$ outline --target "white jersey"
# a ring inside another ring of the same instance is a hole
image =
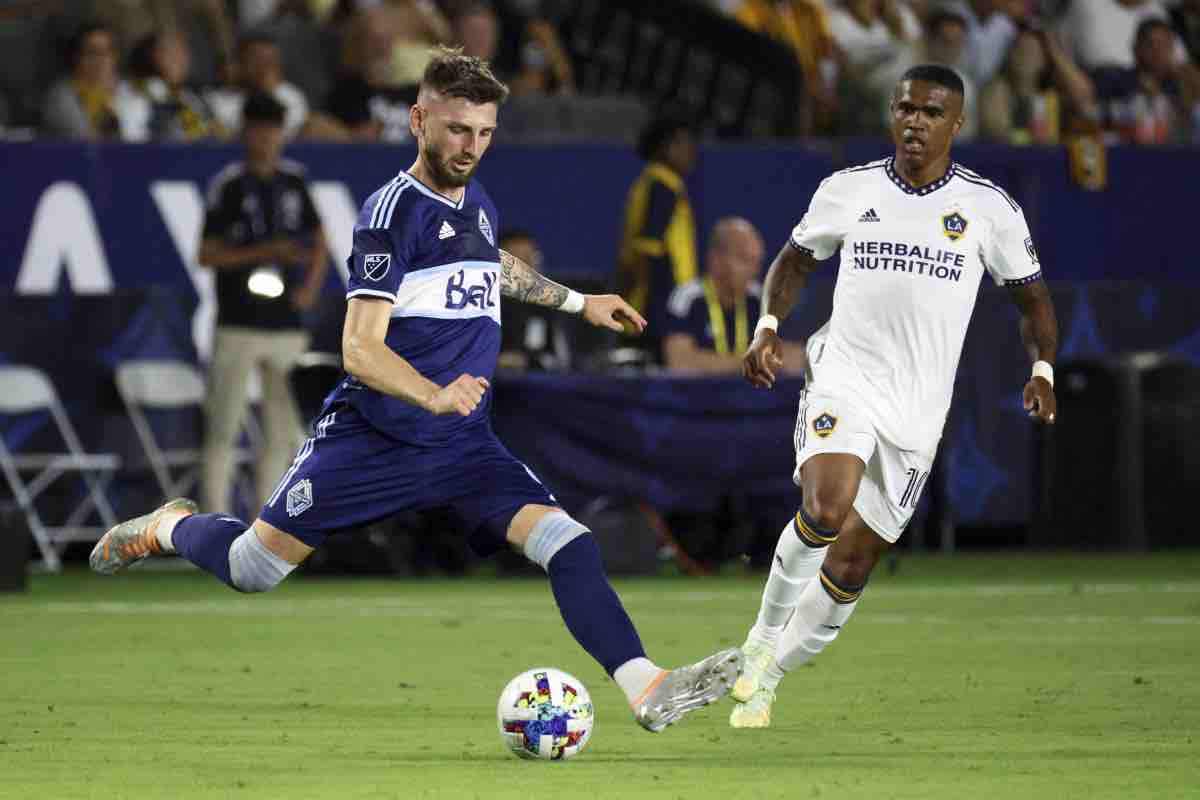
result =
[[[1040,268],[1023,212],[1007,193],[981,176],[954,163],[940,180],[916,189],[898,175],[890,158],[834,173],[820,184],[806,213],[791,235],[791,244],[823,261],[842,248],[831,318],[807,343],[814,388],[856,402],[882,436],[901,449],[932,452],[940,438],[950,404],[957,365],[984,270],[1000,285],[1020,285],[1040,279]]]

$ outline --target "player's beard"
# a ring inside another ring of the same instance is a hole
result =
[[[459,188],[468,184],[478,166],[478,159],[474,159],[470,168],[463,172],[456,172],[449,167],[451,159],[445,157],[440,149],[431,144],[424,147],[422,154],[430,173],[437,184],[436,188]]]

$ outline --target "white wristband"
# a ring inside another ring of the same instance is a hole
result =
[[[769,314],[764,314],[759,318],[754,333],[756,337],[762,330],[769,330],[773,332],[777,332],[779,324],[779,320],[776,316]]]
[[[567,313],[578,314],[584,309],[585,303],[585,299],[584,295],[574,290],[569,289],[567,297],[559,307],[559,310]]]
[[[1031,378],[1036,377],[1043,377],[1050,385],[1052,389],[1054,384],[1053,366],[1046,361],[1038,360],[1032,365]]]

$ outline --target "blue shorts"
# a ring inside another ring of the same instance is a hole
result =
[[[356,528],[400,512],[446,509],[458,520],[472,549],[483,556],[504,548],[509,522],[527,504],[558,505],[556,500],[531,471],[505,448],[485,422],[473,434],[441,446],[409,445],[386,436],[364,420],[355,409],[344,405],[326,413],[314,424],[315,435],[306,441],[261,512],[262,520],[316,548],[332,533]]]

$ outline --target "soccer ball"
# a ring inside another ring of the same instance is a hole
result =
[[[561,760],[571,758],[583,750],[591,735],[594,725],[594,710],[588,691],[579,680],[567,673],[553,668],[535,668],[522,673],[511,680],[500,694],[497,710],[499,732],[506,748],[515,755],[527,759]]]

